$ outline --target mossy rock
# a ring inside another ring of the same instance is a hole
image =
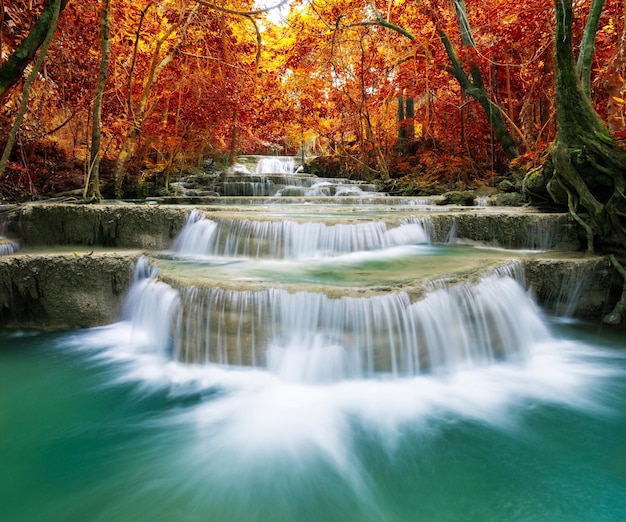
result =
[[[522,206],[524,203],[523,196],[518,192],[508,192],[506,193],[501,193],[494,196],[492,201],[495,206]]]
[[[451,191],[444,194],[442,200],[437,204],[446,205],[474,206],[474,200],[476,195],[474,191]]]

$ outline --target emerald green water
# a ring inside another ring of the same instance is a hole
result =
[[[56,333],[0,332],[0,518],[5,521],[347,521],[597,521],[622,521],[626,515],[626,340],[625,334],[602,335],[582,325],[552,325],[554,341],[538,348],[526,364],[501,364],[453,375],[349,382],[315,386],[284,383],[264,371],[180,365],[155,359],[149,352],[130,352],[120,341],[128,336],[127,324],[93,330]]]

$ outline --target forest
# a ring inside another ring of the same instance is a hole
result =
[[[72,193],[91,201],[116,197],[133,197],[147,180],[166,193],[170,182],[190,167],[232,164],[240,154],[304,154],[318,158],[310,168],[325,175],[342,175],[381,183],[392,193],[420,194],[435,190],[494,185],[506,176],[514,181],[553,161],[558,124],[555,35],[559,12],[568,6],[571,51],[578,60],[575,79],[566,82],[578,83],[613,148],[626,136],[624,114],[625,2],[601,1],[413,0],[269,0],[262,4],[241,0],[214,2],[202,0],[85,0],[0,0],[2,23],[0,27],[0,199],[12,202]],[[557,193],[533,188],[530,192],[540,199],[559,202]],[[585,205],[577,191],[574,206]],[[567,207],[566,189],[559,203]]]

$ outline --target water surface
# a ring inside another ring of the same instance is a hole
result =
[[[184,365],[160,359],[149,347],[128,342],[132,334],[126,322],[104,328],[60,333],[2,332],[0,336],[0,491],[4,520],[121,521],[196,520],[245,521],[590,520],[622,520],[626,511],[626,359],[623,333],[605,335],[579,324],[552,325],[553,339],[536,347],[525,364],[507,362],[442,376],[426,375],[403,379],[366,379],[315,385],[289,382],[265,370]]]

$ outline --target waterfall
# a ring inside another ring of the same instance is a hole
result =
[[[334,256],[354,252],[375,250],[397,246],[429,243],[429,237],[423,226],[417,221],[408,221],[395,228],[388,228],[384,222],[327,225],[319,222],[267,221],[252,221],[243,219],[207,220],[200,213],[193,211],[174,246],[176,252],[183,255],[195,255],[260,258],[264,257],[296,259]]]
[[[12,254],[18,251],[20,247],[19,243],[6,237],[8,227],[5,218],[0,217],[0,256]]]
[[[13,254],[19,250],[20,246],[18,242],[10,240],[0,235],[0,256]]]
[[[571,319],[578,305],[581,296],[587,291],[590,286],[594,276],[594,271],[589,269],[587,265],[579,265],[568,271],[564,271],[561,277],[560,288],[557,295],[548,300],[548,304],[554,313],[564,319]]]
[[[124,316],[132,325],[134,343],[144,348],[151,345],[158,354],[184,362],[265,369],[284,380],[292,382],[320,383],[377,377],[396,378],[413,376],[425,373],[448,373],[467,368],[490,365],[501,360],[525,360],[532,347],[550,337],[533,304],[522,288],[512,277],[495,274],[484,278],[477,283],[432,289],[422,300],[412,301],[407,293],[399,292],[363,297],[346,296],[333,298],[321,293],[303,291],[292,293],[276,288],[254,291],[188,286],[178,291],[158,279],[159,271],[142,258],[138,263],[134,282],[126,303]]]
[[[556,224],[552,221],[539,219],[534,222],[529,224],[527,240],[524,246],[526,249],[533,250],[548,250],[554,247],[557,239],[558,231]]]
[[[256,174],[292,174],[294,171],[294,157],[266,157],[259,160],[256,167]]]
[[[432,291],[424,299],[414,302],[403,292],[361,298],[351,297],[331,298],[323,294],[310,292],[291,293],[278,289],[253,292],[193,287],[183,291],[182,333],[176,345],[176,353],[180,361],[263,367],[289,381],[315,383],[385,375],[396,377],[411,376],[426,372],[449,372],[464,368],[491,364],[498,360],[524,359],[533,345],[550,337],[528,296],[514,279],[495,276],[486,277],[476,285],[465,285]]]
[[[159,270],[143,257],[137,262],[133,282],[125,303],[122,318],[130,323],[132,327],[132,337],[131,344],[135,347],[153,351],[164,357],[168,357],[174,339],[177,335],[177,323],[180,310],[180,300],[178,292],[166,284],[157,280]]]

